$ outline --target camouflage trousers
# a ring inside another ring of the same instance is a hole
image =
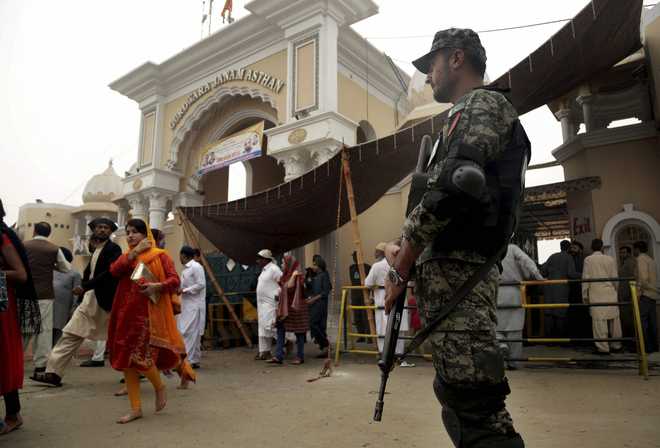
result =
[[[443,422],[456,447],[524,447],[521,437],[515,432],[511,417],[505,407],[504,399],[510,391],[504,373],[504,361],[496,339],[496,302],[499,272],[495,266],[485,279],[478,284],[456,307],[453,311],[434,331],[429,337],[436,374],[434,389],[443,409]],[[478,264],[445,259],[439,260],[430,260],[418,267],[415,291],[420,315],[425,326],[441,311],[452,298],[455,291],[479,268]]]

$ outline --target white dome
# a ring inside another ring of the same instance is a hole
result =
[[[426,84],[426,75],[416,70],[409,82],[408,95],[408,101],[411,109],[429,104],[434,102],[432,89],[429,84]]]
[[[113,169],[112,161],[110,161],[108,167],[103,173],[93,176],[87,183],[84,190],[82,198],[84,203],[97,202],[111,202],[121,196],[122,190],[122,181],[120,176]]]

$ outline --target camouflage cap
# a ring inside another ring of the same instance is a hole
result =
[[[470,29],[451,28],[444,30],[438,31],[434,37],[431,49],[428,53],[414,61],[413,65],[421,72],[427,75],[430,70],[430,65],[432,58],[437,51],[444,48],[453,48],[470,49],[475,50],[486,62],[486,54],[479,37],[477,33]]]

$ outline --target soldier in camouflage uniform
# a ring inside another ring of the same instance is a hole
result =
[[[406,280],[405,275],[416,264],[416,294],[420,315],[426,325],[440,312],[456,291],[488,258],[477,250],[458,247],[443,249],[434,243],[452,223],[451,209],[440,212],[435,208],[432,193],[442,190],[442,170],[454,145],[467,144],[480,151],[486,164],[500,158],[508,145],[517,116],[515,109],[501,93],[481,88],[485,68],[486,56],[477,34],[471,30],[454,28],[436,33],[430,53],[414,62],[419,71],[427,74],[427,82],[432,85],[435,101],[454,104],[448,115],[442,136],[435,145],[427,167],[429,178],[424,198],[409,215],[405,223],[400,247],[391,245],[388,252],[394,274],[387,283],[386,308],[388,312]],[[504,362],[496,341],[496,303],[499,272],[495,265],[489,273],[454,309],[429,337],[436,374],[434,390],[443,408],[443,422],[456,447],[524,447],[523,439],[515,431],[504,401],[510,391],[504,372]],[[468,240],[475,235],[464,235]]]

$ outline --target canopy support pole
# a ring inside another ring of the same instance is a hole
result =
[[[252,341],[245,328],[233,309],[233,305],[227,299],[220,285],[217,281],[213,272],[203,252],[200,249],[201,261],[215,291],[221,299],[228,309],[232,320],[238,328],[242,335],[246,343],[249,347],[253,347]],[[186,239],[192,243],[196,248],[200,248],[199,242],[191,228],[191,224],[190,222],[181,209],[179,209],[179,215],[181,218],[183,228]]]
[[[363,286],[366,278],[364,267],[364,259],[363,250],[358,221],[358,215],[356,209],[354,192],[351,175],[350,164],[350,155],[345,146],[342,151],[342,157],[343,177],[346,187],[353,237],[353,241],[356,249],[358,269],[360,277],[360,282]],[[373,310],[366,310],[371,334],[377,334],[376,330],[374,314]],[[363,294],[365,305],[372,305],[368,290],[364,289]],[[376,339],[373,339],[375,344]]]

